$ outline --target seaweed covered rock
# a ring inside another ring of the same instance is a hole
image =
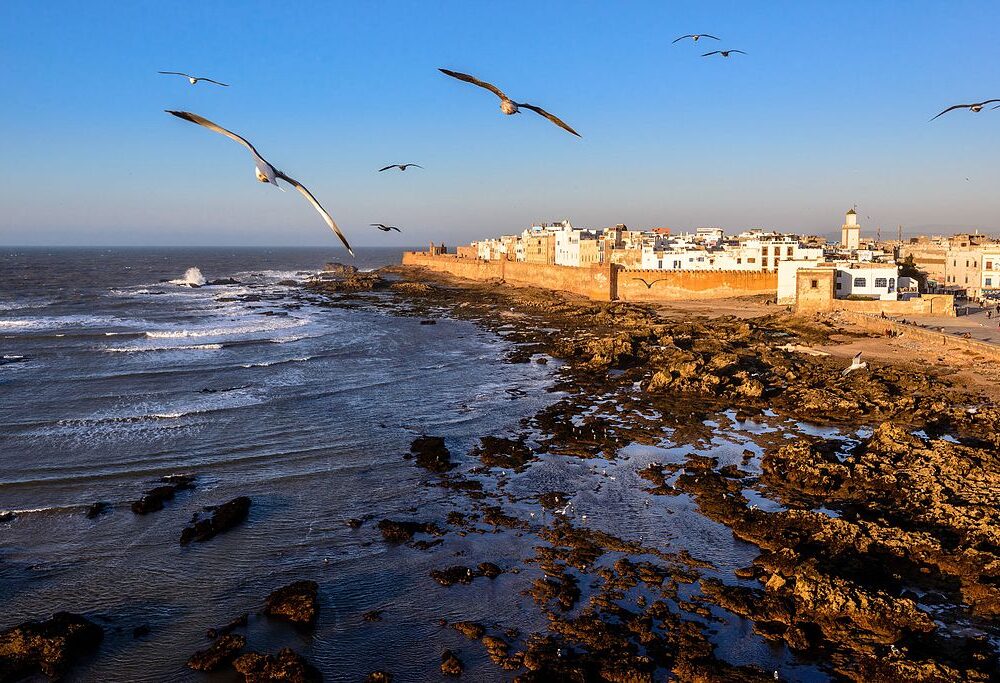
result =
[[[206,517],[200,517],[196,514],[192,519],[192,524],[181,531],[180,542],[184,546],[192,541],[203,542],[237,526],[247,519],[252,500],[245,496],[241,496],[221,505],[207,508],[210,515]]]
[[[267,616],[288,621],[300,626],[313,626],[318,614],[318,586],[315,581],[298,581],[278,589],[271,593],[266,599],[264,612]]]
[[[52,679],[61,678],[77,660],[95,652],[103,638],[103,629],[82,616],[66,612],[58,612],[45,621],[28,622],[0,632],[0,681],[14,681],[40,673]]]

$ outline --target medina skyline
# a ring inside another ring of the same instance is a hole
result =
[[[163,108],[194,111],[252,138],[264,156],[301,177],[358,246],[400,246],[433,240],[454,243],[515,229],[535,221],[567,217],[582,225],[769,227],[787,231],[829,233],[844,207],[857,203],[867,229],[995,231],[999,227],[998,112],[952,112],[930,123],[929,118],[956,102],[979,102],[996,96],[990,30],[1000,10],[986,2],[950,7],[915,2],[905,14],[852,2],[833,8],[777,5],[743,17],[729,5],[635,3],[623,8],[558,4],[482,8],[450,3],[423,8],[398,4],[285,13],[261,3],[234,14],[221,5],[178,11],[151,7],[4,6],[0,11],[6,106],[0,114],[0,139],[11,174],[0,189],[0,245],[337,245],[308,204],[258,188],[240,151],[221,140],[207,140],[164,119]],[[583,138],[564,135],[539,116],[503,117],[489,97],[468,92],[437,72],[441,67],[471,73],[570,121]],[[231,86],[223,88],[158,75],[157,71],[178,71],[216,79]],[[426,167],[420,173],[380,174],[378,169],[401,158]],[[405,237],[388,238],[367,228],[374,220],[408,226]],[[702,59],[705,44],[712,50],[746,50],[735,59]],[[678,36],[700,32],[721,40],[672,42]]]

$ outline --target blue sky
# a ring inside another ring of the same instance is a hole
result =
[[[633,227],[721,225],[731,231],[754,226],[819,233],[837,230],[845,210],[857,202],[863,226],[885,232],[961,228],[1000,230],[1000,112],[956,112],[928,124],[929,118],[949,104],[998,97],[1000,3],[990,2],[543,2],[215,3],[7,2],[0,4],[0,145],[7,171],[0,187],[0,245],[335,245],[337,240],[301,196],[256,183],[249,154],[227,139],[163,113],[166,108],[195,111],[249,138],[267,159],[311,188],[357,245],[451,243],[521,229],[533,221],[569,218],[579,225],[598,227],[623,222]],[[494,95],[440,75],[438,66],[475,73],[518,99],[547,107],[583,134],[579,140],[530,113],[505,118]],[[225,89],[156,74],[158,70],[189,71],[233,84]],[[692,32],[712,32],[723,40],[671,45],[673,37]],[[420,162],[427,170],[376,174],[385,163]],[[726,60],[699,56],[719,46],[746,50]],[[375,233],[372,221],[400,225],[404,235]]]

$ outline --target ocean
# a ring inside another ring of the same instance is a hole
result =
[[[84,614],[106,628],[101,652],[73,670],[68,681],[233,680],[233,674],[204,675],[184,668],[188,654],[208,646],[204,631],[250,611],[249,647],[265,652],[291,645],[332,680],[360,680],[368,671],[389,666],[402,681],[435,678],[437,651],[428,656],[428,642],[443,638],[439,619],[481,618],[542,628],[542,616],[519,616],[526,601],[500,577],[471,601],[428,589],[427,573],[443,561],[432,554],[386,544],[373,527],[379,518],[442,519],[453,506],[444,488],[426,485],[427,474],[403,458],[416,435],[443,435],[455,453],[472,448],[483,434],[504,434],[549,401],[552,366],[502,363],[512,344],[469,323],[441,316],[436,325],[422,325],[387,293],[368,293],[349,306],[332,305],[295,287],[331,261],[347,261],[341,251],[316,249],[6,249],[0,256],[0,628],[65,610]],[[269,591],[302,578],[320,582],[321,617],[315,633],[305,634],[255,615]],[[253,500],[248,522],[205,543],[180,546],[178,536],[195,512],[243,494]],[[128,506],[166,475],[193,474],[195,489],[181,492],[160,512],[136,516]],[[456,541],[480,560],[504,561],[511,548],[473,537]],[[360,249],[354,264],[365,270],[399,262],[400,249]],[[468,675],[490,678],[498,674],[484,657],[467,656]],[[111,503],[107,512],[89,520],[85,513],[97,500]],[[366,623],[362,613],[386,608],[384,623]],[[191,288],[202,279],[236,282]],[[364,520],[360,530],[345,524],[351,517]],[[146,625],[150,633],[136,639],[133,630]]]

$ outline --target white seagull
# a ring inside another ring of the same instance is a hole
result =
[[[405,171],[409,167],[415,167],[423,169],[423,167],[418,164],[414,163],[405,163],[403,164],[391,164],[380,169],[379,170],[380,173],[393,168],[397,168],[401,171]]]
[[[446,69],[438,68],[442,73],[453,78],[467,82],[490,91],[501,99],[501,110],[506,115],[518,114],[520,108],[528,109],[546,118],[557,126],[578,137],[583,137],[567,124],[554,115],[539,107],[526,103],[517,103],[512,100],[496,86],[467,74]]]
[[[195,85],[200,81],[205,81],[224,87],[229,87],[229,85],[206,77],[197,77],[181,72],[158,71],[158,73],[166,75],[177,75],[182,76],[188,79],[191,85]]]
[[[277,182],[278,177],[287,182],[297,189],[312,205],[320,214],[328,225],[339,238],[349,253],[354,257],[354,253],[348,241],[334,220],[309,191],[300,183],[273,166],[260,155],[250,142],[236,134],[196,114],[180,111],[164,110],[175,116],[197,124],[224,135],[246,147],[254,158],[256,167],[256,175],[259,181],[271,184],[281,189]]]
[[[862,354],[863,353],[859,351],[853,358],[850,366],[849,366],[842,372],[842,376],[846,376],[853,371],[867,368],[867,363],[861,360]]]

